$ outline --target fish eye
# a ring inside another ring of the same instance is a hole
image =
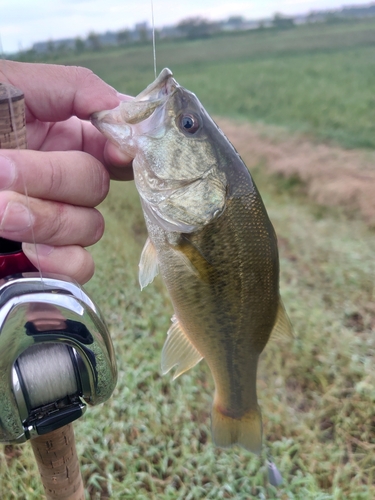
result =
[[[193,134],[199,129],[200,125],[200,123],[198,119],[195,115],[191,114],[184,114],[180,116],[180,126],[183,131],[189,133],[189,134]]]

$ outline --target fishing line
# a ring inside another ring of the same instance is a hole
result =
[[[30,408],[34,409],[47,404],[54,400],[58,400],[70,395],[78,394],[79,389],[71,352],[72,348],[64,344],[46,344],[42,343],[31,346],[17,359],[16,365],[23,382],[25,394],[27,395]]]
[[[154,72],[155,80],[157,76],[156,61],[156,51],[155,32],[154,13],[153,0],[151,0],[151,4],[152,24],[152,32],[153,52],[153,56],[154,68]]]
[[[29,219],[30,229],[36,257],[37,269],[38,270],[42,285],[44,288],[44,283],[43,276],[41,270],[39,255],[36,243],[35,235],[31,212],[30,203],[27,186],[24,173],[21,169],[21,180],[23,187],[23,191],[26,198],[26,207],[28,211],[29,215]],[[6,87],[6,91],[9,105],[9,117],[11,125],[11,128],[14,133],[15,140],[16,144],[16,150],[19,151],[21,150],[20,138],[18,132],[17,122],[15,114],[11,96],[9,88]],[[0,59],[2,66],[4,76],[7,74],[6,63],[5,55],[3,51],[2,41],[0,35]]]

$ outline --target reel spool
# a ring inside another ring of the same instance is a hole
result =
[[[20,443],[37,436],[49,433],[79,418],[86,409],[85,403],[96,405],[108,399],[112,393],[117,380],[117,373],[112,342],[99,311],[93,302],[79,285],[65,277],[44,276],[42,281],[38,273],[24,273],[0,281],[0,443]]]
[[[83,394],[79,368],[77,360],[78,354],[72,347],[64,344],[37,344],[27,349],[15,362],[12,373],[13,389],[19,412],[25,431],[25,435],[28,439],[33,434],[43,435],[71,422],[82,416],[86,408],[79,397]]]

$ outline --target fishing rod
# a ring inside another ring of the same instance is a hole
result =
[[[84,290],[75,282],[66,277],[39,273],[23,253],[21,244],[0,238],[0,444],[18,444],[30,440],[41,477],[47,500],[84,500],[85,494],[75,443],[73,422],[82,416],[86,409],[86,404],[95,405],[104,402],[111,396],[118,378],[113,347],[109,333],[98,308]],[[10,85],[0,83],[0,149],[27,149],[24,96],[22,92]]]

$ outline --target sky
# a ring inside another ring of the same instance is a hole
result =
[[[271,17],[277,12],[288,15],[308,13],[312,10],[320,10],[340,8],[345,2],[338,0],[179,0],[1,0],[0,19],[0,41],[3,53],[7,54],[31,48],[32,44],[39,41],[56,40],[64,38],[86,37],[91,30],[102,34],[108,30],[115,31],[126,28],[133,28],[136,23],[147,21],[151,25],[151,1],[153,1],[155,28],[175,24],[182,19],[198,16],[213,20],[224,19],[232,15],[241,15],[248,19],[259,19]],[[349,0],[345,4],[355,5],[367,3],[363,1]]]

